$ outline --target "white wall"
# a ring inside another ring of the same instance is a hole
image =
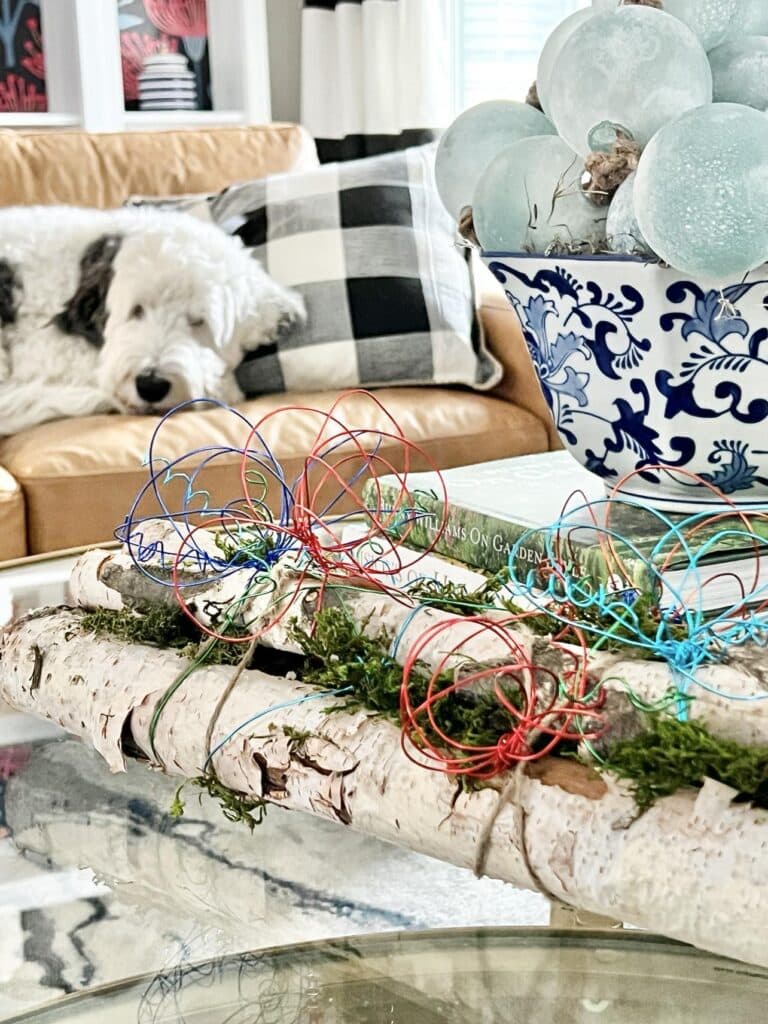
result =
[[[267,0],[272,104],[273,120],[297,122],[300,118],[300,58],[301,36],[301,0]]]

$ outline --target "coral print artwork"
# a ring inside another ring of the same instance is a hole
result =
[[[125,108],[129,110],[139,108],[139,77],[146,57],[162,53],[181,53],[186,57],[196,78],[199,109],[212,109],[211,97],[206,0],[116,0],[121,37],[121,47]]]
[[[18,113],[25,112],[46,112],[47,105],[40,8],[39,3],[22,0],[0,0],[0,112]]]

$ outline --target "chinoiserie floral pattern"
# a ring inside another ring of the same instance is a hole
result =
[[[745,281],[719,291],[681,278],[674,270],[637,260],[600,257],[558,258],[488,255],[485,259],[519,316],[528,349],[562,441],[585,466],[614,486],[632,471],[641,471],[626,490],[641,497],[655,496],[689,507],[712,502],[712,493],[689,477],[695,473],[740,504],[768,503],[768,267],[752,273]]]

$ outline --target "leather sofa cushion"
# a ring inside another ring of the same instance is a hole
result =
[[[91,417],[44,424],[0,442],[0,461],[23,487],[26,500],[28,545],[30,554],[110,540],[148,476],[143,466],[157,418],[117,416]],[[376,394],[412,442],[421,446],[441,468],[549,450],[547,427],[536,415],[506,401],[474,393],[442,389],[383,389]],[[178,413],[166,426],[154,454],[173,460],[202,446],[242,445],[249,432],[242,422],[224,409]],[[265,439],[280,460],[289,481],[298,473],[318,431],[319,417],[294,413],[269,419],[264,430]],[[236,453],[214,463],[200,483],[210,494],[211,508],[231,501],[240,493],[239,459]],[[336,397],[332,392],[269,396],[245,403],[239,408],[252,422],[287,403],[327,409]],[[355,425],[391,429],[372,404],[357,393],[344,406],[344,420]],[[162,490],[171,510],[181,506],[185,482],[178,478]],[[380,454],[400,462],[394,445],[385,443]],[[155,502],[143,505],[138,512],[155,513]],[[412,469],[427,468],[414,459]]]
[[[274,124],[265,126],[212,128],[180,131],[91,134],[80,132],[34,132],[0,131],[0,205],[35,204],[70,204],[105,208],[118,207],[132,194],[159,196],[215,192],[235,182],[278,173],[315,167],[318,162],[314,140],[301,126],[289,124]]]
[[[21,557],[27,554],[26,539],[24,499],[20,486],[10,474],[0,466],[0,562]]]

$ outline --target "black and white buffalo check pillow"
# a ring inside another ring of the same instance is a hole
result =
[[[309,316],[304,327],[249,355],[236,373],[245,394],[362,386],[367,387],[421,384],[457,384],[485,390],[500,382],[502,369],[485,348],[475,308],[471,270],[467,251],[455,247],[455,227],[442,207],[434,187],[434,145],[345,163],[328,164],[304,173],[283,174],[231,187],[208,201],[208,213],[221,228],[240,237],[277,281],[302,293]]]

